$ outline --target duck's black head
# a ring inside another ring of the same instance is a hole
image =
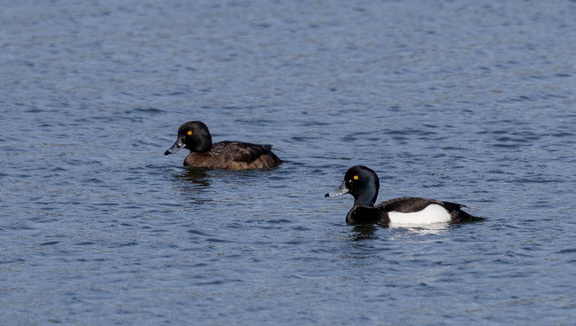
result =
[[[346,173],[342,184],[331,192],[326,194],[325,197],[332,197],[342,195],[348,193],[354,197],[355,201],[355,205],[369,206],[373,206],[377,198],[379,189],[379,179],[375,172],[366,166],[357,165],[350,168]]]
[[[212,146],[212,142],[211,135],[206,125],[200,121],[190,121],[181,125],[178,131],[178,136],[176,141],[173,146],[166,151],[164,155],[174,154],[182,148],[186,148],[193,152],[206,152],[210,150]]]

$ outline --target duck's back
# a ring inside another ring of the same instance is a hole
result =
[[[232,141],[224,141],[213,144],[211,150],[203,153],[191,152],[184,161],[184,165],[192,167],[205,168],[210,168],[234,170],[243,170],[250,169],[271,168],[276,166],[283,162],[271,151],[272,145],[263,145]]]
[[[413,197],[399,197],[401,198],[396,198],[385,201],[375,206],[388,212],[393,211],[403,213],[409,213],[424,210],[429,204],[437,204],[444,207],[450,211],[456,210],[460,210],[463,205],[454,203],[430,199],[425,198]]]
[[[363,206],[354,206],[347,216],[347,223],[352,224],[372,223],[383,224],[395,223],[404,224],[424,224],[442,222],[458,223],[480,219],[465,212],[461,208],[466,206],[460,204],[424,198],[412,197],[402,197],[385,201],[373,207]]]
[[[442,217],[432,218],[432,220],[440,220],[444,218],[448,218],[451,223],[456,223],[478,219],[462,210],[465,205],[449,202],[431,199],[414,197],[403,197],[389,200],[378,204],[377,207],[382,213],[386,212],[389,216],[393,213],[400,213],[399,215],[405,214],[405,218],[412,214],[420,213],[421,212],[423,216],[437,216],[447,214],[446,217]]]

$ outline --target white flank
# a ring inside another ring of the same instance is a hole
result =
[[[416,212],[408,213],[394,212],[389,212],[390,223],[397,225],[413,225],[424,224],[441,223],[445,223],[450,221],[451,217],[449,213],[446,209],[439,205],[435,204],[432,204],[427,206],[424,210]]]

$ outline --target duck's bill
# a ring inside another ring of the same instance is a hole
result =
[[[346,186],[345,182],[343,182],[340,186],[336,188],[332,191],[325,194],[325,197],[335,197],[343,195],[349,193],[350,191]]]
[[[182,137],[179,137],[176,141],[164,154],[164,155],[168,155],[173,154],[177,152],[185,146],[183,142],[183,141]]]

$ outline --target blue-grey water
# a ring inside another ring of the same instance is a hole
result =
[[[573,325],[576,315],[576,143],[576,1],[513,1],[278,1],[24,0],[3,2],[0,17],[0,312],[3,325],[473,325]],[[357,227],[345,225],[345,216],[352,203],[351,196],[327,199],[322,196],[340,183],[347,168],[358,163],[372,167],[382,179],[379,201],[400,196],[421,196],[464,203],[470,213],[487,218],[480,223],[416,228]],[[285,164],[267,171],[191,171],[181,166],[185,153],[163,157],[163,152],[174,142],[178,125],[187,120],[202,120],[210,127],[214,139],[273,144]]]

